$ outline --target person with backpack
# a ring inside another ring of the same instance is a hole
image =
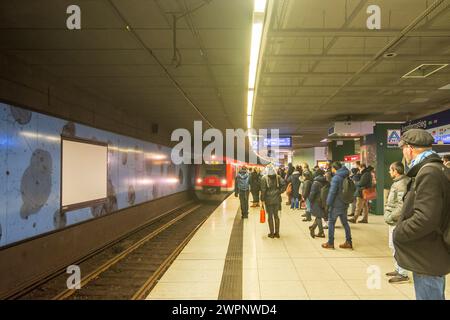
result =
[[[393,252],[393,256],[395,256],[395,250],[392,237],[397,223],[399,219],[401,210],[403,205],[403,197],[407,191],[407,186],[410,180],[404,173],[404,165],[400,162],[395,162],[390,165],[389,172],[390,175],[393,180],[393,183],[390,189],[387,201],[385,207],[384,217],[385,221],[389,226],[389,246]],[[400,267],[394,257],[394,266],[395,270],[386,274],[386,276],[391,277],[388,283],[400,283],[409,281],[408,271]]]
[[[300,181],[300,172],[296,170],[295,170],[289,178],[287,182],[291,185],[291,199],[292,197],[291,204],[291,209],[299,209],[299,201],[300,195],[299,191],[301,182]]]
[[[353,249],[353,246],[350,227],[347,218],[348,205],[352,203],[356,188],[353,182],[349,177],[350,171],[339,162],[334,162],[332,165],[332,170],[334,174],[330,186],[330,188],[327,199],[327,205],[329,209],[328,214],[328,241],[321,246],[326,249],[334,249],[334,239],[335,225],[337,218],[339,218],[344,228],[345,232],[346,242],[338,247],[345,249]]]
[[[450,238],[449,234],[450,212],[450,170],[444,166],[440,156],[431,150],[434,139],[432,135],[423,129],[412,129],[407,131],[402,135],[399,145],[402,149],[404,158],[409,165],[407,176],[412,179],[408,184],[400,217],[393,234],[395,253],[395,258],[400,267],[412,271],[413,275],[416,299],[421,300],[445,300],[445,287],[446,275],[450,273]]]
[[[241,209],[242,219],[248,218],[249,202],[249,192],[250,188],[249,181],[249,175],[247,171],[247,167],[243,166],[240,170],[235,178],[235,197],[239,197]]]
[[[311,214],[315,217],[315,221],[309,228],[311,237],[313,238],[317,237],[321,238],[325,238],[322,220],[325,216],[325,210],[326,202],[325,193],[323,193],[329,185],[324,175],[326,173],[321,169],[316,169],[315,176],[311,187],[311,191],[309,195],[309,201],[311,205]],[[320,232],[316,235],[314,230],[318,227]]]
[[[263,176],[261,183],[261,200],[266,211],[268,215],[268,221],[270,233],[268,235],[269,238],[280,238],[279,229],[280,231],[280,220],[277,212],[281,210],[281,205],[282,201],[281,194],[286,190],[286,184],[284,179],[277,175],[275,170],[272,165],[268,167],[267,175]]]

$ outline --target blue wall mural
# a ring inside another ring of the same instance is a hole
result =
[[[97,217],[141,203],[186,190],[188,189],[188,167],[184,165],[176,166],[170,160],[170,148],[52,117],[6,104],[0,103],[0,247],[22,240]],[[64,213],[60,213],[60,198],[61,134],[108,143],[108,198],[106,203],[93,207],[81,209]]]

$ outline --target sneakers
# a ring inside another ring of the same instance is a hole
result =
[[[386,273],[386,276],[391,277],[399,276],[400,274],[396,271],[392,271],[394,272],[390,272]]]
[[[352,223],[356,223],[356,219],[354,217],[353,219],[349,219],[348,222]]]
[[[366,223],[367,225],[368,221],[367,219],[363,219],[357,222],[360,223]]]
[[[269,234],[268,235],[269,238],[274,238],[275,235],[271,233]]]
[[[347,241],[343,244],[339,245],[339,248],[344,249],[353,249],[352,243]]]
[[[389,283],[400,283],[409,282],[409,278],[408,276],[398,275],[396,276],[395,276],[389,279]]]
[[[322,248],[327,249],[334,249],[334,245],[330,244],[327,242],[323,244],[322,243]]]
[[[280,237],[279,233],[275,233],[274,236],[276,238],[280,238]]]
[[[305,218],[301,221],[305,222],[309,222],[313,220],[310,218]]]

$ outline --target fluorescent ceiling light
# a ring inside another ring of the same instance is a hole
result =
[[[250,115],[248,116],[247,117],[247,125],[248,129],[251,129],[252,125],[252,116]]]
[[[257,69],[261,42],[263,27],[263,22],[257,22],[253,24],[252,32],[251,51],[250,58],[249,77],[249,81],[248,86],[250,90],[255,88]]]
[[[448,66],[448,64],[423,64],[415,68],[403,76],[402,78],[425,78]]]
[[[254,90],[249,90],[248,93],[247,111],[247,115],[252,115],[253,107]]]
[[[266,0],[255,0],[254,5],[254,12],[257,13],[263,13],[265,12],[266,4]]]
[[[450,90],[450,84],[447,85],[440,88],[438,89],[441,90]]]

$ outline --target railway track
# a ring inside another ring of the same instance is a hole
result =
[[[165,214],[157,220],[122,238],[115,243],[105,248],[80,262],[78,265],[81,271],[81,289],[67,289],[66,281],[69,276],[64,270],[53,275],[46,280],[11,297],[15,299],[46,299],[61,300],[65,299],[80,300],[100,299],[117,300],[144,299],[198,229],[218,205],[192,203],[188,205]]]

